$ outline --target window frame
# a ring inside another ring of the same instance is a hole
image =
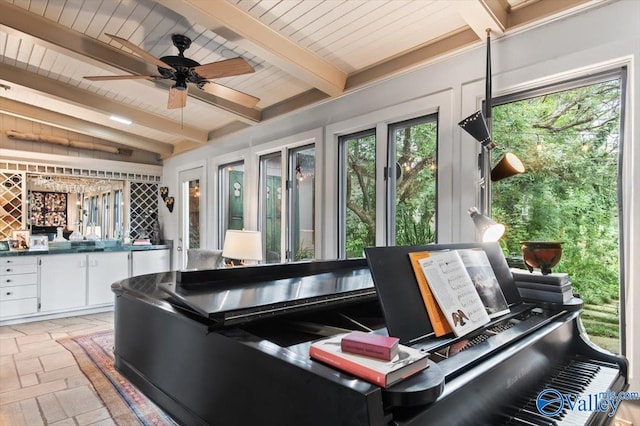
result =
[[[625,199],[624,194],[625,184],[623,174],[625,162],[625,133],[627,110],[626,100],[628,88],[628,66],[624,65],[613,68],[584,75],[578,75],[568,79],[550,82],[536,87],[523,89],[492,98],[492,108],[498,107],[505,104],[534,98],[604,82],[620,78],[620,127],[617,165],[618,169],[616,186],[617,186],[619,246],[618,260],[619,264],[619,327],[620,351],[622,355],[627,355],[627,328],[625,319],[627,318],[626,272],[625,239],[625,214],[628,210],[623,207]],[[493,162],[491,152],[483,149],[480,154],[479,167],[479,172],[488,177],[490,176]],[[491,178],[487,179],[489,191],[487,211],[491,214],[492,206],[492,193],[491,188],[492,184]],[[479,192],[483,189],[479,187]]]
[[[439,115],[438,111],[428,114],[409,119],[390,123],[387,127],[387,163],[385,175],[386,182],[386,241],[387,245],[396,245],[396,174],[395,170],[396,156],[396,147],[394,135],[395,130],[401,128],[434,122],[436,123],[436,150],[435,154],[436,162],[436,169],[439,162],[438,135],[440,130]],[[436,173],[435,182],[435,219],[434,242],[438,240],[438,199],[439,195],[438,188],[439,173]]]

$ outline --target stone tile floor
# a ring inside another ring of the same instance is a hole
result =
[[[58,426],[109,425],[115,424],[105,406],[94,390],[91,384],[81,371],[71,353],[58,343],[55,339],[113,329],[113,312],[48,320],[0,327],[0,426],[21,426],[54,425]]]
[[[89,381],[80,370],[73,356],[61,345],[55,341],[60,338],[88,334],[94,332],[113,329],[113,312],[41,321],[0,327],[0,426],[35,426],[44,425],[67,426],[82,426],[89,425],[100,426],[115,425],[106,407],[96,393]],[[640,425],[640,401],[635,401],[621,406],[613,426],[623,426]]]

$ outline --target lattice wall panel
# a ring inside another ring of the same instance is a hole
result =
[[[130,182],[130,236],[134,239],[144,235],[149,236],[155,221],[158,216],[158,184],[154,183]]]
[[[18,230],[24,228],[25,222],[23,196],[25,185],[25,174],[19,172],[0,170],[0,205],[2,209],[0,213],[0,240],[2,240],[10,238],[12,230]]]

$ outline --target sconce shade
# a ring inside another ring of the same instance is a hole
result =
[[[168,187],[160,187],[159,192],[161,197],[163,201],[168,197],[169,193]]]
[[[481,236],[482,242],[496,242],[501,238],[505,231],[504,225],[497,223],[488,217],[482,214],[474,207],[471,207],[468,211],[480,236]]]
[[[494,145],[492,142],[487,123],[483,114],[482,111],[478,111],[458,123],[459,126],[484,146],[488,147],[490,150]]]
[[[522,162],[515,154],[511,153],[506,153],[503,157],[491,171],[491,181],[498,181],[516,174],[522,173],[526,170]]]
[[[261,232],[257,231],[231,230],[226,230],[222,256],[229,259],[246,260],[251,260],[262,261],[262,247]]]

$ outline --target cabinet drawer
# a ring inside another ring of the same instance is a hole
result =
[[[11,257],[0,257],[0,266],[2,267],[10,265],[37,265],[37,256],[13,256]]]
[[[19,299],[33,298],[37,297],[37,285],[24,285],[26,286],[4,287],[0,290],[0,301],[16,300]]]
[[[35,298],[22,299],[16,300],[0,301],[0,317],[6,317],[15,316],[33,313],[37,313],[37,300],[39,299]]]
[[[18,264],[2,265],[0,268],[0,276],[4,276],[16,274],[20,274],[37,273],[37,264]]]
[[[37,273],[31,273],[27,274],[4,275],[0,276],[0,288],[4,287],[37,284]]]

